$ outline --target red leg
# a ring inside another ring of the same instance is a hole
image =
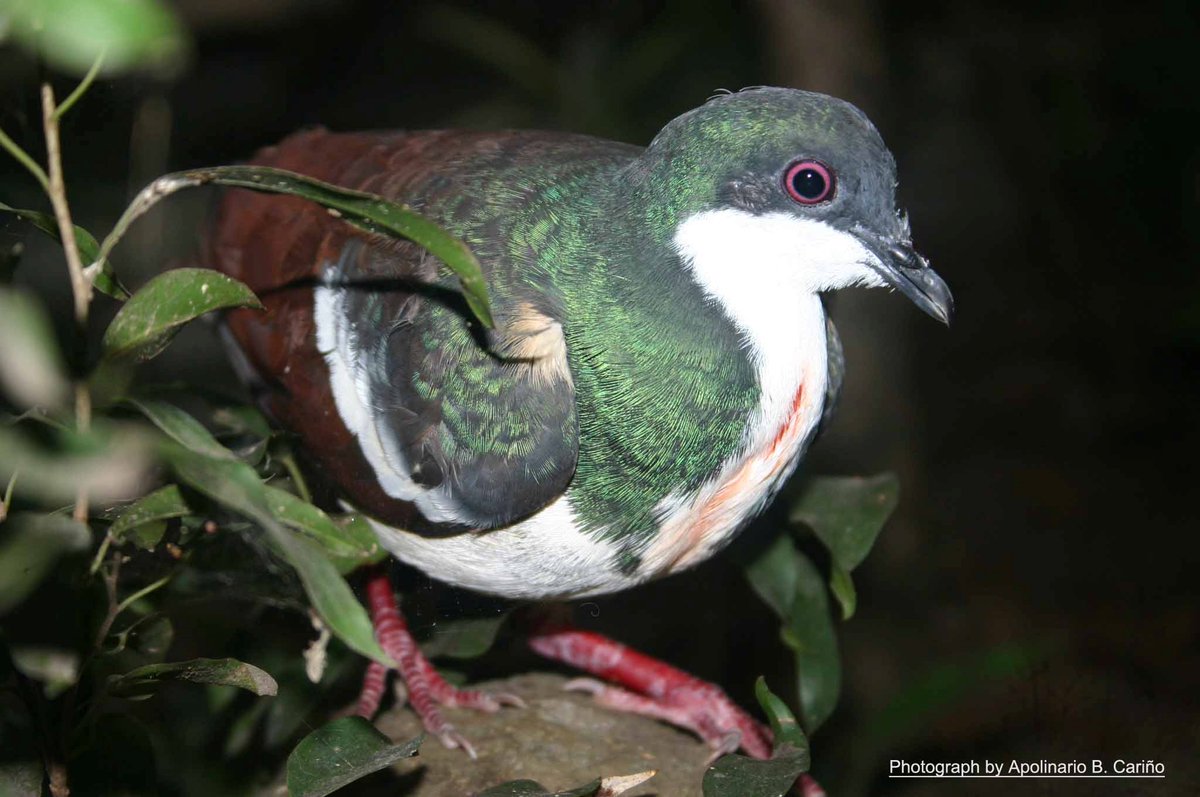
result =
[[[771,755],[772,742],[769,730],[735,705],[718,686],[701,680],[663,662],[640,653],[599,634],[576,630],[558,630],[535,634],[530,640],[531,647],[539,654],[581,669],[607,681],[621,685],[616,687],[586,679],[575,680],[569,686],[592,692],[602,704],[616,709],[649,715],[694,731],[720,754],[741,748],[754,757],[765,758]]]
[[[491,695],[481,691],[459,690],[444,680],[421,652],[410,632],[397,604],[386,571],[377,568],[369,577],[367,583],[368,601],[377,639],[381,647],[397,663],[397,669],[407,688],[409,703],[421,719],[426,730],[437,737],[449,748],[462,748],[471,758],[475,758],[475,750],[442,715],[441,706],[472,708],[487,712],[495,712],[503,705],[523,706],[523,701],[512,695]],[[387,671],[383,665],[373,662],[368,666],[356,711],[361,716],[369,718],[375,713],[382,698]]]
[[[811,776],[805,774],[800,776],[799,780],[801,797],[827,797],[826,793],[823,789]]]
[[[382,700],[386,685],[388,670],[385,666],[375,661],[371,661],[363,678],[363,682],[355,713],[359,716],[369,719],[377,713]]]

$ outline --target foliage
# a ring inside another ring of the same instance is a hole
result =
[[[322,797],[360,778],[391,765],[401,759],[415,756],[424,736],[414,739],[403,745],[395,745],[362,717],[346,717],[331,722],[308,735],[298,744],[287,762],[287,788],[292,797]]]
[[[802,724],[809,733],[815,732],[834,710],[840,690],[840,664],[826,586],[819,569],[788,534],[782,534],[746,564],[745,570],[753,588],[783,621],[780,638],[795,654]],[[898,483],[893,475],[885,474],[870,478],[818,478],[810,480],[791,512],[793,520],[805,522],[831,554],[829,588],[841,603],[845,620],[853,613],[854,595],[849,572],[862,561],[897,501]]]
[[[133,69],[173,70],[179,66],[186,49],[186,39],[169,6],[156,0],[5,0],[0,6],[0,18],[6,18],[13,38],[22,45],[34,51],[51,65],[68,72],[83,74],[95,63],[102,63],[105,70],[115,72]]]
[[[117,723],[122,733],[148,739],[140,721],[121,706],[158,694],[168,681],[238,688],[263,697],[277,695],[278,683],[264,668],[231,658],[163,661],[174,631],[161,611],[172,592],[186,593],[204,559],[207,531],[239,525],[225,520],[228,511],[252,521],[251,539],[291,565],[319,624],[351,650],[386,663],[367,616],[341,574],[381,558],[370,528],[350,514],[331,515],[313,504],[285,446],[248,408],[192,401],[192,412],[137,384],[137,364],[156,358],[185,325],[214,310],[262,307],[248,287],[216,271],[191,267],[165,271],[131,294],[121,288],[108,257],[132,222],[154,204],[179,188],[216,182],[314,199],[377,235],[411,237],[460,273],[470,306],[490,325],[487,297],[477,262],[463,245],[415,213],[380,198],[342,189],[277,170],[231,167],[166,176],[138,196],[101,245],[90,232],[73,224],[57,151],[58,120],[69,106],[43,90],[45,131],[50,161],[45,170],[5,136],[4,145],[46,189],[54,213],[1,207],[64,245],[76,295],[77,335],[82,336],[94,287],[123,303],[104,332],[97,356],[88,356],[86,345],[72,344],[64,355],[37,298],[0,284],[0,385],[12,411],[0,427],[0,474],[6,486],[0,516],[0,616],[13,613],[53,584],[77,601],[102,590],[101,616],[82,631],[78,649],[11,646],[12,675],[42,691],[23,689],[25,721],[47,723],[47,699],[62,729],[41,728],[51,792],[64,792],[75,773],[86,772],[102,728]],[[44,31],[36,50],[58,35],[64,48],[92,46],[61,27],[49,26],[25,4],[12,6],[15,38],[28,44],[31,25]],[[115,40],[101,45],[114,69],[125,55],[142,46],[141,65],[159,57],[164,47]],[[305,751],[316,751],[346,724],[299,745],[289,762],[289,772],[318,767]],[[156,35],[149,2],[125,7],[145,35]],[[80,14],[114,10],[96,0],[75,7]],[[401,753],[374,749],[372,761],[383,767]],[[79,100],[94,71],[67,102]],[[154,767],[141,763],[152,785]],[[301,792],[326,794],[309,783]]]

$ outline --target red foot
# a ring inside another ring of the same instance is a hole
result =
[[[539,654],[583,670],[620,686],[613,686],[590,679],[577,679],[566,686],[591,692],[599,703],[614,709],[651,716],[695,732],[715,750],[714,757],[742,748],[752,757],[765,758],[771,755],[772,739],[769,730],[740,709],[718,686],[698,679],[661,661],[642,654],[599,634],[574,629],[536,634],[530,638],[530,646]]]
[[[440,706],[471,708],[491,713],[499,710],[502,705],[523,707],[524,703],[517,696],[502,694],[492,695],[482,691],[460,690],[445,681],[420,651],[397,605],[386,571],[376,570],[367,581],[368,601],[378,642],[383,649],[398,665],[397,669],[407,690],[408,700],[428,732],[438,737],[447,748],[462,748],[472,758],[477,757],[474,748],[443,716]],[[388,670],[381,664],[371,661],[366,673],[355,713],[368,719],[376,713],[382,699]]]
[[[799,777],[800,793],[801,797],[827,797],[826,793],[823,789],[809,774],[804,774]]]

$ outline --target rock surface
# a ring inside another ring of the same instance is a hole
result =
[[[552,791],[576,788],[598,778],[657,770],[656,776],[624,794],[628,797],[688,797],[701,794],[701,783],[710,750],[696,738],[649,718],[613,712],[593,704],[589,695],[562,690],[567,678],[549,674],[527,674],[509,679],[479,684],[478,688],[515,694],[527,702],[527,709],[505,708],[496,714],[454,709],[446,711],[448,719],[474,745],[479,757],[473,762],[460,750],[447,750],[434,738],[427,738],[417,758],[398,764],[386,783],[364,781],[354,794],[396,797],[464,797],[509,780],[533,779]],[[377,728],[395,740],[406,741],[421,732],[420,722],[407,706],[394,708],[376,719]]]

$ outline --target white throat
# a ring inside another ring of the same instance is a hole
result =
[[[850,286],[877,287],[885,283],[867,264],[877,260],[856,237],[822,222],[782,213],[755,215],[732,208],[696,213],[678,226],[674,240],[677,251],[699,285],[737,327],[757,371],[763,396],[760,408],[765,422],[788,410],[802,381],[810,395],[819,383],[822,401],[827,370],[825,320],[818,293]]]
[[[759,512],[791,473],[815,430],[823,411],[828,376],[826,319],[819,295],[822,291],[854,285],[882,285],[880,278],[866,265],[875,259],[856,238],[829,225],[784,214],[755,215],[732,208],[695,214],[680,224],[674,237],[674,247],[695,281],[736,327],[754,367],[761,391],[759,405],[748,422],[739,454],[727,461],[719,473],[694,493],[668,495],[656,509],[661,521],[660,533],[643,558],[642,571],[658,575],[698,564],[728,542],[743,524]]]
[[[764,342],[759,333],[765,332],[763,310],[776,309],[795,301],[798,296],[854,286],[880,287],[885,284],[876,271],[869,267],[879,261],[855,236],[825,223],[782,213],[756,215],[733,208],[694,213],[678,226],[674,239],[675,247],[701,287],[714,299],[755,346]]]

